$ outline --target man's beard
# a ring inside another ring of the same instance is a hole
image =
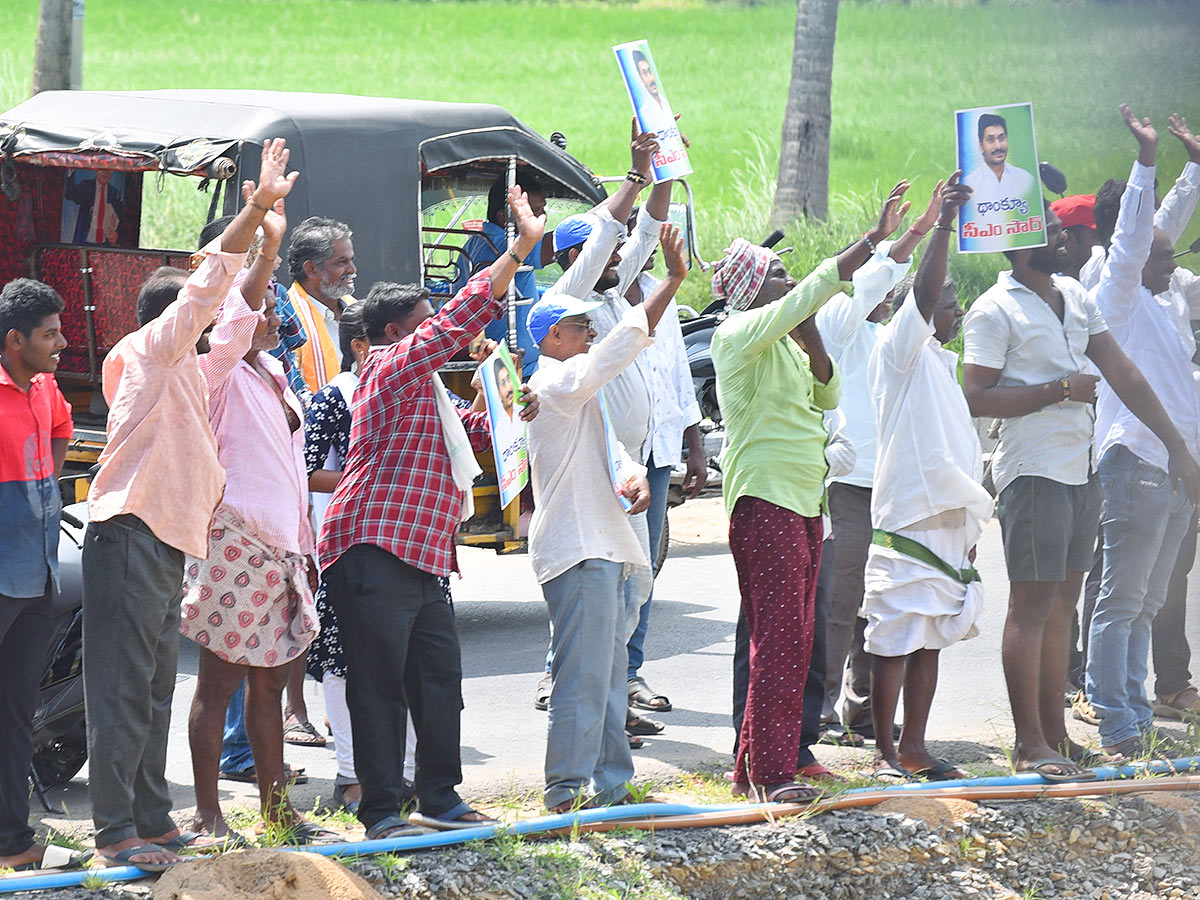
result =
[[[354,284],[353,276],[347,279],[331,280],[322,277],[317,288],[322,297],[329,299],[336,299],[353,292]]]

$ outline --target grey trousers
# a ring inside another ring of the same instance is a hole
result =
[[[582,796],[590,783],[599,803],[617,801],[627,794],[627,783],[633,776],[633,761],[624,729],[627,709],[627,641],[638,611],[627,611],[621,579],[622,564],[605,560],[586,559],[541,586],[551,620],[552,686],[545,765],[544,802],[548,809]]]
[[[130,514],[87,525],[82,560],[84,591],[83,619],[84,681],[89,757],[89,784],[97,846],[102,848],[135,836],[154,837],[176,828],[170,817],[171,801],[165,774],[167,744],[179,649],[180,604],[184,569],[184,553],[161,542],[143,521]]]
[[[871,659],[864,649],[865,620],[858,615],[864,592],[864,570],[872,535],[871,518],[871,489],[833,481],[829,487],[829,504],[832,529],[837,548],[832,597],[826,625],[826,685],[822,720],[828,722],[840,720],[848,729],[871,724],[869,686]],[[845,697],[841,710],[836,709],[838,698],[844,689]]]

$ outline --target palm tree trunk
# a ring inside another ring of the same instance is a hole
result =
[[[791,79],[783,126],[778,177],[771,220],[773,227],[783,227],[802,215],[822,220],[827,216],[831,111],[830,98],[838,0],[798,0],[798,6]]]

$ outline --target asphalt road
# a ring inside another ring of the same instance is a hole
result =
[[[734,567],[723,539],[725,522],[719,498],[701,498],[671,512],[672,546],[657,583],[643,675],[655,689],[671,697],[675,709],[660,718],[669,728],[634,754],[638,776],[663,780],[683,769],[728,764],[733,735],[729,722],[733,633],[739,603]],[[478,801],[514,793],[534,793],[540,788],[545,739],[546,716],[532,707],[533,692],[542,670],[548,634],[546,612],[527,557],[464,549],[459,557],[464,577],[452,583],[464,661],[462,752],[465,796]],[[928,732],[935,751],[961,762],[1001,760],[1012,735],[999,651],[1007,594],[998,522],[986,527],[977,563],[987,590],[980,636],[943,652],[940,680]],[[185,723],[197,667],[195,644],[183,640],[167,768],[178,811],[194,805]],[[311,782],[295,788],[294,797],[303,808],[331,792],[335,767],[331,743],[327,748],[287,747],[285,755],[291,765],[306,767]],[[78,826],[89,818],[84,770],[71,785],[50,791],[50,801],[68,812],[47,816],[45,822]],[[828,764],[867,761],[867,752],[818,746],[818,756]],[[223,801],[256,805],[256,789],[222,781]],[[319,725],[323,718],[321,686],[310,680],[305,685],[311,720]],[[1188,622],[1192,646],[1200,648],[1200,615]],[[1094,742],[1095,730],[1073,722],[1076,738]]]

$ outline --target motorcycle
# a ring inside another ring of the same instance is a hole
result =
[[[39,700],[33,722],[33,753],[30,778],[35,793],[46,812],[54,811],[45,798],[46,789],[68,783],[87,761],[87,741],[82,674],[83,667],[82,628],[82,582],[81,557],[86,515],[86,503],[77,503],[63,508],[61,518],[59,557],[61,589],[54,599],[54,635],[49,646],[47,661],[39,688]]]

